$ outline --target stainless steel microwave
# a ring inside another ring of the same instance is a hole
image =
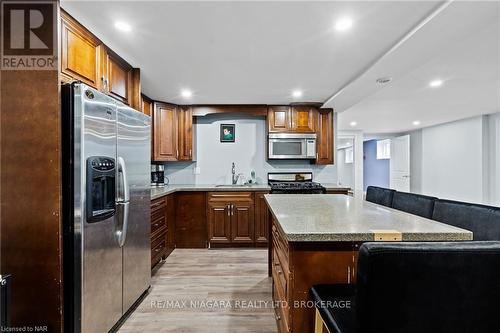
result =
[[[270,133],[268,139],[268,159],[316,159],[316,134],[288,133]]]

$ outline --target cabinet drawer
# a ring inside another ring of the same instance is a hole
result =
[[[285,277],[285,272],[283,268],[277,255],[276,251],[273,251],[272,270],[273,280],[277,288],[280,295],[286,300],[286,296],[288,295],[287,289],[288,285],[288,273]]]
[[[278,229],[275,224],[273,224],[272,229],[272,234],[273,248],[275,249],[278,256],[280,260],[281,264],[285,271],[288,276],[289,268],[289,253],[288,244],[284,238],[284,237]]]
[[[153,214],[159,210],[167,208],[166,207],[166,203],[165,198],[159,198],[161,199],[157,199],[151,202],[151,214]]]
[[[165,216],[165,214],[161,214],[155,218],[152,217],[151,222],[151,232],[152,238],[155,238],[155,236],[159,231],[167,228],[167,224]]]
[[[162,255],[166,248],[166,243],[167,235],[168,234],[165,233],[161,234],[156,238],[152,240],[151,245],[151,254],[152,258],[153,258],[159,255]]]
[[[286,299],[281,298],[277,290],[276,285],[274,285],[273,288],[274,301],[277,301],[274,309],[275,313],[275,317],[277,322],[278,328],[279,333],[290,332],[290,314],[288,305],[286,305]]]
[[[253,198],[254,193],[252,192],[209,192],[208,195],[208,200],[211,201],[223,201],[227,202],[227,201],[231,202],[240,201],[253,201],[254,197]]]

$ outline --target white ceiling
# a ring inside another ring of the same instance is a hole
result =
[[[500,2],[454,2],[390,55],[374,66],[327,104],[340,112],[338,119],[340,129],[360,129],[368,133],[387,133],[402,132],[478,115],[500,112]],[[378,77],[393,76],[393,81],[386,85],[380,85],[375,82]],[[437,78],[442,79],[445,83],[439,88],[429,88],[429,82]],[[348,125],[354,121],[358,124],[354,127]],[[420,121],[418,126],[412,125],[413,121]]]
[[[339,111],[339,129],[354,129],[347,124],[355,119],[358,128],[370,132],[399,132],[408,129],[408,122],[417,119],[428,125],[500,109],[498,105],[499,78],[498,3],[454,3],[434,18],[395,51],[373,66],[369,67],[414,27],[434,11],[442,2],[421,1],[287,2],[216,2],[76,1],[62,0],[62,7],[93,32],[104,42],[134,66],[140,67],[143,91],[151,98],[183,104],[282,104],[297,101],[322,101]],[[336,19],[351,16],[355,24],[350,31],[338,32],[333,29]],[[441,89],[430,91],[425,85],[437,75],[447,80]],[[119,19],[132,25],[132,32],[126,33],[116,30],[113,23]],[[373,83],[378,75],[395,77],[385,88]],[[189,88],[195,93],[189,100],[179,96],[182,88]],[[292,89],[303,89],[303,97],[297,100],[291,97]]]

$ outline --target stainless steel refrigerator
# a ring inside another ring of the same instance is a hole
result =
[[[114,328],[131,308],[147,291],[150,285],[150,160],[151,125],[149,117],[84,84],[74,83],[62,86],[62,106],[63,226],[64,306],[65,332],[104,333]]]

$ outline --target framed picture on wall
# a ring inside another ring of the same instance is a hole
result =
[[[235,124],[221,124],[220,127],[220,142],[235,142]]]

